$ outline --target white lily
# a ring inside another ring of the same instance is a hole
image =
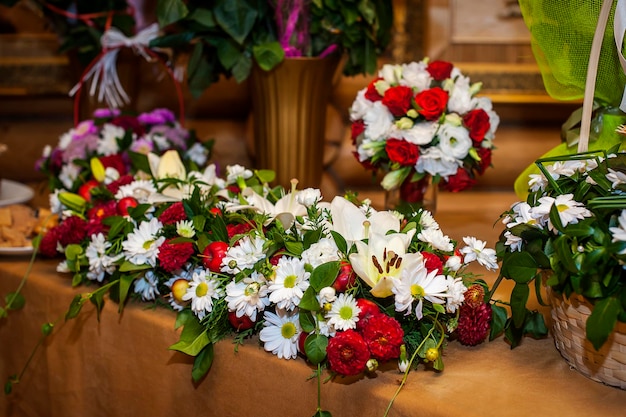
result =
[[[330,204],[329,208],[330,210],[332,221],[330,228],[339,234],[344,237],[349,247],[355,242],[368,238],[369,233],[374,233],[385,234],[389,231],[400,232],[400,219],[390,211],[376,211],[373,209],[369,218],[355,205],[342,197],[335,197]],[[414,231],[404,234],[408,238],[407,245],[413,235]],[[320,205],[322,208],[328,206]]]
[[[178,152],[174,150],[168,150],[161,157],[151,152],[147,156],[153,178],[157,180],[169,178],[185,180],[187,176],[186,170]],[[174,185],[170,185],[163,190],[160,194],[153,195],[149,199],[151,203],[178,201],[182,200],[189,192],[189,190],[184,190],[179,187]]]
[[[370,292],[376,297],[383,298],[393,295],[394,280],[400,279],[401,272],[406,268],[414,268],[416,264],[423,262],[423,256],[419,253],[406,253],[410,240],[405,233],[382,234],[371,232],[367,244],[361,241],[356,241],[357,252],[349,255],[349,259],[357,275],[372,288]]]

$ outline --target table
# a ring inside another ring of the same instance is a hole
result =
[[[107,301],[99,323],[92,305],[87,305],[76,319],[59,325],[35,356],[21,383],[14,387],[14,393],[0,398],[0,414],[8,417],[211,416],[312,416],[316,408],[317,382],[309,378],[313,371],[302,359],[287,361],[265,352],[254,339],[237,349],[229,340],[216,344],[214,364],[205,379],[198,384],[191,381],[192,358],[166,348],[178,340],[174,313],[162,308],[146,308],[146,304],[131,304],[119,316],[115,303]],[[438,373],[421,368],[411,373],[406,384],[394,403],[389,415],[397,417],[569,416],[622,416],[626,405],[626,392],[590,380],[570,368],[555,349],[551,338],[541,340],[525,339],[520,347],[513,350],[501,339],[474,347],[465,347],[453,341],[445,350],[445,371]],[[35,265],[24,291],[27,303],[24,309],[10,313],[8,319],[0,320],[0,378],[19,372],[39,337],[42,323],[61,317],[76,294],[90,288],[71,288],[71,277],[55,272],[56,262],[39,260]],[[339,378],[322,384],[322,406],[336,417],[382,416],[402,377],[395,369],[395,364],[388,364],[385,371],[370,377]],[[498,217],[516,198],[512,193],[441,194],[437,218],[444,232],[453,237],[472,235],[485,239],[492,247],[499,232],[499,226],[493,227]],[[15,289],[28,264],[25,257],[1,257],[0,262],[0,292],[2,296]]]

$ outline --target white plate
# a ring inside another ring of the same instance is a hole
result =
[[[25,185],[11,180],[3,179],[0,188],[0,206],[23,203],[29,201],[34,195],[33,190],[29,187]]]
[[[32,254],[33,250],[33,246],[27,246],[23,247],[0,247],[0,256],[3,255],[15,256],[20,255],[28,255]]]

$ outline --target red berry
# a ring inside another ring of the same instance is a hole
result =
[[[92,198],[91,191],[95,188],[99,187],[100,183],[94,179],[93,179],[84,183],[80,186],[78,190],[78,194],[86,200],[86,201],[91,202]]]
[[[298,343],[298,350],[302,355],[306,356],[305,347],[305,341],[309,333],[305,332],[301,332],[299,336]]]
[[[211,271],[216,273],[221,271],[221,265],[223,258],[224,258],[229,247],[228,243],[220,241],[216,241],[211,243],[207,245],[203,252],[202,261],[204,266]]]
[[[214,207],[210,209],[209,212],[215,216],[221,216],[222,214],[222,210],[217,207]]]
[[[228,312],[228,319],[232,327],[237,331],[243,331],[251,328],[254,326],[255,322],[251,320],[251,318],[245,314],[240,317],[237,317],[236,312]]]
[[[128,212],[128,208],[132,207],[136,207],[138,205],[138,201],[133,197],[129,196],[125,197],[124,197],[117,202],[116,207],[118,214],[125,216],[129,214]]]
[[[371,315],[376,315],[381,313],[379,308],[377,304],[370,300],[362,298],[356,300],[357,305],[360,309],[359,320],[362,320]]]
[[[344,292],[355,285],[357,277],[353,269],[352,265],[348,262],[342,260],[340,267],[339,273],[332,286],[337,292]]]

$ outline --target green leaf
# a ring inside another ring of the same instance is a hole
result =
[[[433,307],[435,311],[441,313],[441,314],[445,314],[446,311],[443,305],[437,303],[433,303]]]
[[[142,265],[136,265],[132,263],[129,261],[124,261],[124,263],[120,266],[119,271],[122,272],[127,272],[140,271],[149,269],[153,268],[151,266],[146,264]]]
[[[215,0],[214,13],[215,19],[219,26],[234,39],[237,43],[242,44],[253,28],[258,14],[258,12],[245,1],[237,0]]]
[[[135,274],[127,275],[129,274],[122,274],[119,281],[119,301],[118,312],[120,313],[123,311],[125,303],[130,287],[133,282],[138,276]]]
[[[268,183],[273,182],[276,176],[275,172],[272,170],[264,169],[260,169],[262,170],[256,170],[255,173],[261,182],[266,183]]]
[[[566,236],[562,235],[553,240],[552,244],[555,251],[558,259],[569,272],[574,273],[580,272],[574,260],[574,252],[573,254],[570,241]]]
[[[332,415],[330,412],[322,410],[317,410],[313,417],[332,417]]]
[[[310,333],[305,340],[305,352],[309,361],[315,365],[320,364],[326,357],[326,350],[328,343],[328,338],[322,334]]]
[[[521,284],[517,283],[512,290],[511,295],[510,303],[512,316],[515,327],[520,328],[524,325],[525,320],[527,311],[526,306],[529,296],[530,289],[527,284]]]
[[[12,382],[13,381],[9,380],[5,383],[4,389],[4,393],[7,395],[11,394],[12,390]]]
[[[346,254],[348,250],[347,243],[344,237],[340,234],[335,231],[331,231],[331,234],[340,252]]]
[[[508,314],[506,308],[492,304],[491,303],[492,315],[492,319],[490,325],[490,336],[489,340],[493,340],[501,334],[504,330],[507,319]]]
[[[559,211],[556,205],[557,204],[553,204],[550,209],[549,216],[550,221],[555,229],[562,233],[565,233],[565,231],[560,218]]]
[[[607,297],[596,302],[590,316],[588,317],[586,325],[586,334],[587,338],[592,344],[596,350],[600,349],[606,341],[616,325],[618,315],[623,311],[620,301],[614,297]]]
[[[184,18],[189,12],[186,5],[186,2],[182,0],[158,0],[156,11],[158,22],[160,27],[164,27],[174,23]]]
[[[319,311],[321,307],[320,306],[316,296],[316,292],[312,285],[308,287],[298,305],[300,309],[312,311]]]
[[[284,50],[279,42],[270,42],[259,45],[253,46],[253,55],[257,63],[262,70],[267,71],[271,70],[284,60],[285,54]]]
[[[92,294],[92,296],[88,299],[96,306],[97,320],[100,321],[100,314],[104,306],[104,292],[102,291],[97,291]]]
[[[523,331],[524,334],[528,334],[535,338],[539,338],[544,337],[548,334],[548,330],[545,324],[544,318],[542,314],[536,311],[527,313],[526,320]]]
[[[210,343],[204,347],[200,353],[196,356],[192,370],[192,378],[194,382],[198,382],[201,379],[207,374],[209,370],[212,365],[214,357],[214,345]]]
[[[285,242],[285,247],[288,252],[293,255],[299,257],[302,253],[304,249],[303,246],[302,242],[294,242],[288,241],[290,242]]]
[[[231,70],[232,75],[238,83],[240,83],[247,79],[250,74],[252,67],[253,63],[251,58],[244,54],[240,54],[239,58]]]
[[[340,269],[340,261],[331,261],[320,265],[314,269],[311,274],[310,281],[310,285],[318,292],[323,288],[331,286],[337,277]]]
[[[148,174],[152,173],[151,171],[147,155],[129,150],[127,153],[130,159],[133,168],[138,171],[142,171]]]
[[[313,315],[310,311],[305,310],[301,310],[299,316],[299,321],[303,331],[307,333],[311,333],[315,330],[315,326],[316,324]]]
[[[67,312],[65,316],[66,321],[70,319],[75,318],[80,312],[84,303],[83,295],[79,294],[78,293],[73,299]]]
[[[223,67],[229,70],[234,67],[241,57],[242,53],[239,48],[234,42],[227,40],[222,40],[216,44],[218,58]]]
[[[520,284],[527,284],[533,279],[534,279],[537,273],[537,265],[532,255],[526,252],[513,252],[503,261],[501,274],[507,278],[511,279]]]
[[[185,322],[183,330],[181,333],[179,341],[169,347],[169,349],[179,351],[192,356],[197,356],[202,350],[202,349],[210,343],[207,331],[203,325],[194,317],[189,317]]]

